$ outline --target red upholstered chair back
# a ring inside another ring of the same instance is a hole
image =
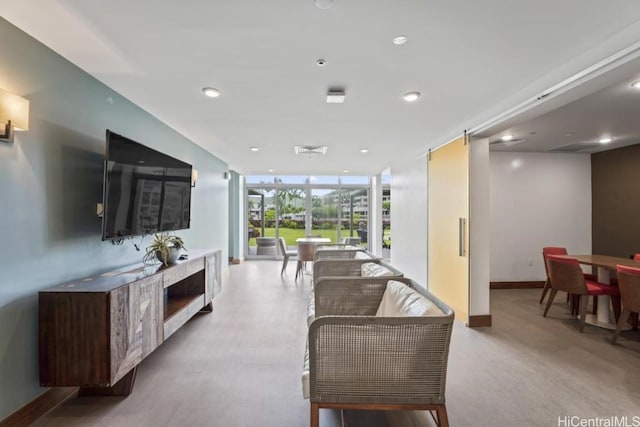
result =
[[[634,253],[633,260],[636,261],[640,261],[640,253],[636,253],[635,255]]]
[[[618,281],[622,305],[626,309],[633,312],[640,312],[640,268],[617,265]]]
[[[588,291],[583,273],[577,260],[572,258],[560,258],[550,254],[547,258],[548,262],[549,276],[551,283],[551,287],[558,290],[567,292],[571,294],[584,295],[588,294]]]
[[[542,254],[543,252],[543,257],[545,268],[546,273],[548,278],[550,277],[549,272],[548,263],[547,259],[549,255],[567,255],[568,253],[566,248],[562,247],[543,247]]]

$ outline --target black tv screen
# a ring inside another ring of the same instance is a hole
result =
[[[190,206],[192,166],[144,145],[107,130],[106,137],[103,226],[103,240],[120,238],[174,230],[187,229],[190,225]]]

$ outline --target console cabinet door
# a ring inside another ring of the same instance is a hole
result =
[[[111,385],[115,383],[137,365],[150,353],[162,343],[163,337],[163,323],[162,298],[163,286],[162,275],[155,275],[111,291]]]
[[[205,303],[209,303],[213,299],[215,295],[216,268],[215,263],[215,259],[214,255],[208,255],[205,260]]]

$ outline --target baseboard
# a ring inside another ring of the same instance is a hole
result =
[[[31,424],[51,410],[63,402],[77,393],[79,387],[55,387],[49,389],[35,398],[31,401],[4,419],[0,421],[0,427],[17,427],[26,426]]]
[[[516,281],[514,282],[490,282],[490,289],[526,289],[543,288],[545,281]]]
[[[490,315],[470,315],[468,321],[467,326],[472,328],[479,327],[488,327],[492,326],[492,316]]]

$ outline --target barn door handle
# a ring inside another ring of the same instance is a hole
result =
[[[465,226],[466,222],[465,218],[459,218],[459,256],[465,256]]]

